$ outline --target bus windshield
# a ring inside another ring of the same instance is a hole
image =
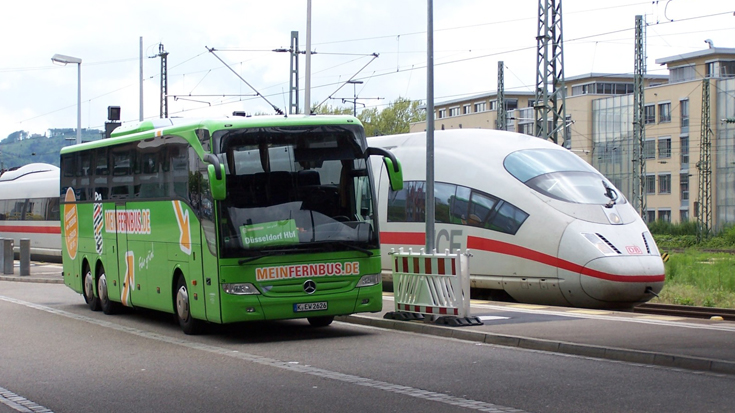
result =
[[[227,193],[219,208],[220,237],[222,257],[254,257],[273,252],[356,249],[365,250],[378,248],[372,189],[370,184],[365,149],[360,146],[361,129],[344,126],[321,126],[315,127],[293,127],[251,128],[216,132],[213,136],[226,171]]]
[[[530,149],[515,152],[508,155],[504,161],[504,166],[509,173],[532,189],[552,198],[571,203],[608,205],[626,202],[624,197],[605,177],[576,155],[568,151],[543,149]]]

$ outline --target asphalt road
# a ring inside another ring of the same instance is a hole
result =
[[[88,311],[81,297],[63,285],[5,282],[0,283],[0,412],[33,411],[74,412],[218,411],[381,412],[523,411],[536,412],[709,412],[731,411],[735,403],[735,376],[697,372],[474,343],[337,322],[324,329],[312,329],[305,320],[218,327],[205,336],[185,336],[169,316],[151,312],[129,312],[113,316]]]

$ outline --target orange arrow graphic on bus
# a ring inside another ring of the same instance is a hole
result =
[[[182,205],[180,201],[172,201],[178,225],[180,232],[180,247],[182,251],[188,255],[192,254],[191,253],[191,234],[189,216],[188,210],[184,210]]]
[[[126,266],[125,273],[125,277],[123,286],[123,290],[121,296],[121,301],[123,305],[127,306],[131,306],[130,301],[130,297],[133,286],[134,280],[134,252],[129,250],[126,254],[125,259]]]

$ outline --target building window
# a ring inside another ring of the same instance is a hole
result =
[[[446,116],[446,109],[440,109],[438,112],[438,117],[439,119],[447,117]]]
[[[662,103],[658,105],[659,109],[659,123],[668,122],[672,121],[671,120],[671,103],[669,102],[665,102],[667,103]]]
[[[689,137],[680,137],[680,162],[682,168],[688,168],[689,160]]]
[[[694,65],[689,65],[691,66],[686,66],[674,68],[670,69],[671,83],[683,82],[684,81],[692,80],[696,78],[696,71]]]
[[[654,222],[656,219],[656,211],[654,210],[647,210],[646,213],[647,218],[647,222]]]
[[[486,111],[486,102],[479,102],[474,104],[475,113],[483,112]]]
[[[498,109],[497,103],[498,104],[497,100],[491,100],[490,103],[489,110],[494,111]]]
[[[449,115],[450,117],[459,116],[460,114],[460,108],[458,107],[451,107],[453,108],[449,108]]]
[[[658,213],[658,219],[661,221],[667,222],[671,222],[671,211],[669,210],[659,210]]]
[[[463,114],[471,114],[471,105],[469,104],[467,104],[463,106]]]
[[[725,62],[724,61],[720,62],[720,76],[730,78],[735,77],[735,61],[729,61]]]
[[[680,174],[680,200],[683,201],[688,201],[689,199],[689,175],[687,174]]]
[[[653,105],[646,105],[644,108],[644,118],[645,124],[654,124],[655,122],[655,106]]]
[[[648,175],[646,176],[645,185],[645,190],[647,194],[655,194],[656,192],[656,176],[654,175]]]
[[[685,222],[689,221],[689,210],[687,209],[683,209],[681,210],[680,211],[680,222]]]
[[[705,77],[712,77],[716,76],[716,62],[709,62],[705,63]]]
[[[658,138],[658,159],[666,159],[671,158],[671,140],[670,136],[665,138]]]
[[[680,125],[682,129],[687,128],[687,132],[688,131],[689,121],[689,100],[687,99],[683,99],[685,100],[680,100]]]
[[[659,184],[659,194],[670,194],[671,192],[671,174],[662,174],[658,176]]]
[[[653,139],[648,139],[644,141],[643,155],[644,159],[655,159],[656,155],[656,141]]]

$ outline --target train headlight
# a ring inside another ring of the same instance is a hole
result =
[[[609,222],[613,225],[619,225],[623,223],[621,218],[619,214],[614,210],[616,209],[611,209],[603,208],[605,212]]]
[[[616,251],[613,250],[605,241],[600,238],[597,234],[583,233],[582,235],[596,248],[604,255],[617,255]]]

